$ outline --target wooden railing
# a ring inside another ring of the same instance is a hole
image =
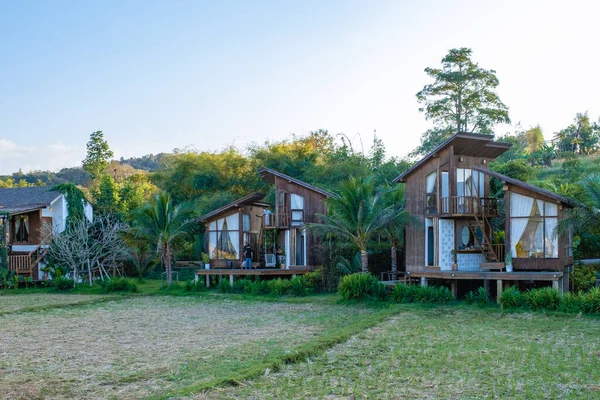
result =
[[[503,244],[492,244],[492,246],[496,255],[497,255],[499,263],[500,262],[504,262],[505,258],[505,245]]]
[[[290,221],[290,216],[289,211],[287,207],[283,207],[279,206],[277,210],[276,217],[277,228],[285,228],[289,227]]]
[[[8,257],[8,267],[9,271],[15,271],[17,275],[26,274],[32,277],[32,259],[30,255],[13,255]]]
[[[494,198],[484,198],[465,196],[456,196],[452,197],[440,198],[440,214],[453,215],[476,215],[494,216],[498,215],[498,199]]]

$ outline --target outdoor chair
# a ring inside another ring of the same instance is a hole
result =
[[[265,254],[265,267],[269,268],[270,267],[272,268],[276,266],[276,258],[274,254]]]

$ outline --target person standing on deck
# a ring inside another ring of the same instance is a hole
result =
[[[252,249],[248,242],[246,242],[244,247],[243,250],[245,261],[245,269],[251,269],[252,267],[253,250]]]

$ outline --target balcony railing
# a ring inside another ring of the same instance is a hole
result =
[[[473,215],[498,216],[498,199],[494,198],[485,198],[465,196],[456,196],[452,197],[440,198],[440,214],[447,215]]]

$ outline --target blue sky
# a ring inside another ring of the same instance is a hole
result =
[[[90,132],[101,129],[118,157],[137,156],[191,146],[201,150],[218,150],[231,144],[243,149],[248,143],[279,139],[321,128],[359,139],[368,147],[375,129],[387,145],[389,155],[403,156],[415,147],[428,124],[418,110],[415,94],[429,81],[422,69],[437,65],[451,47],[472,47],[473,57],[482,67],[495,69],[500,82],[498,93],[510,108],[512,121],[527,126],[540,124],[547,138],[573,121],[576,112],[588,111],[593,121],[600,117],[600,80],[596,73],[600,60],[596,19],[600,9],[596,2],[506,1],[253,1],[57,1],[0,1],[0,174],[19,170],[52,169],[80,164]],[[515,129],[511,126],[498,126],[498,135]]]

